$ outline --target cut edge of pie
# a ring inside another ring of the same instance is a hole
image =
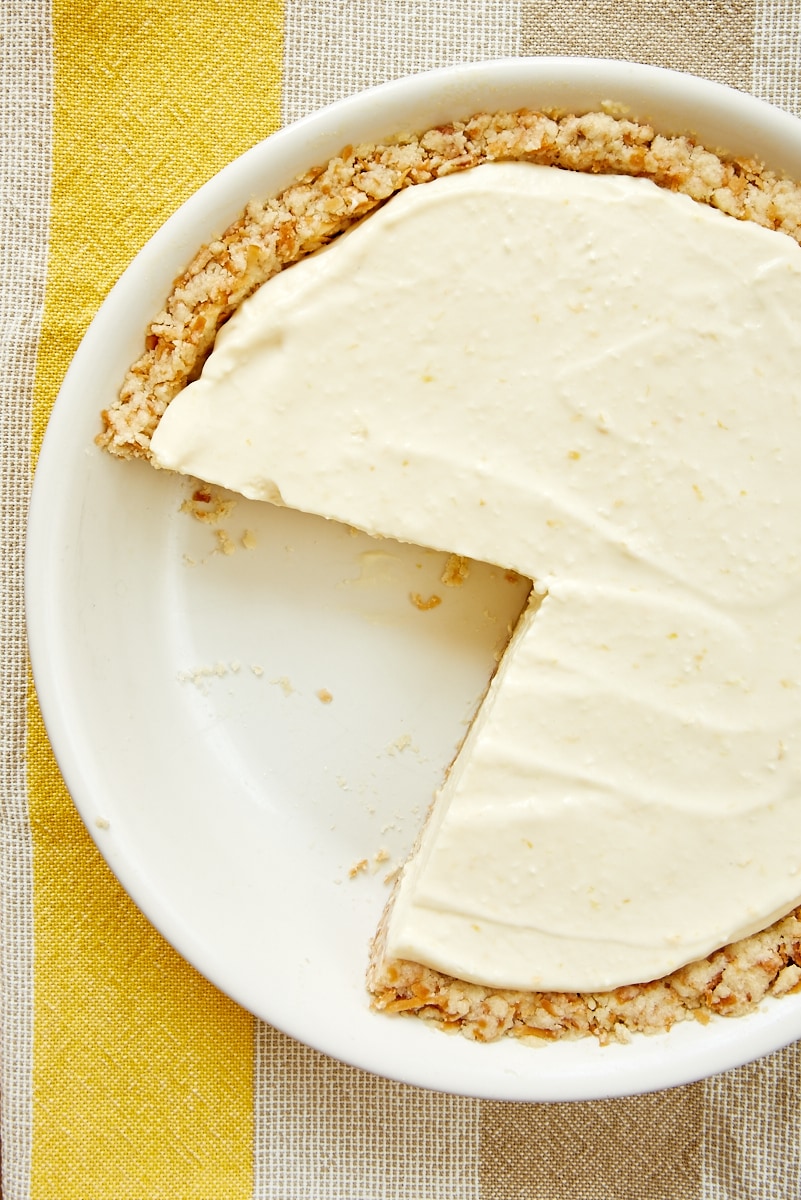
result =
[[[348,146],[323,166],[312,169],[275,198],[249,204],[243,215],[218,239],[201,248],[174,286],[164,308],[147,328],[144,354],[129,369],[116,402],[103,412],[98,444],[117,457],[150,459],[150,438],[173,397],[198,374],[221,326],[249,294],[282,269],[321,248],[403,188],[493,161],[524,161],[576,171],[639,176],[738,218],[787,234],[801,245],[801,186],[770,171],[754,160],[721,157],[686,136],[664,137],[651,126],[601,112],[562,115],[526,111],[487,113],[378,145]],[[657,1033],[690,1016],[704,1023],[713,1015],[738,1016],[754,1009],[768,995],[781,996],[801,989],[801,907],[760,932],[727,946],[662,978],[598,993],[516,991],[462,982],[430,967],[385,957],[384,942],[394,890],[373,941],[367,978],[374,1008],[388,1014],[411,1014],[481,1042],[507,1035],[544,1041],[593,1035],[603,1042],[629,1039],[631,1032]]]
[[[523,1039],[558,1040],[594,1035],[602,1044],[629,1040],[632,1033],[664,1033],[679,1021],[692,1018],[706,1024],[713,1016],[741,1016],[755,1009],[768,994],[778,997],[801,990],[801,908],[794,910],[759,933],[737,941],[658,980],[624,986],[606,992],[584,993],[521,991],[488,987],[459,980],[428,966],[385,957],[384,944],[394,893],[385,909],[371,951],[367,980],[374,1008],[388,1014],[412,1014],[449,1031],[459,1031],[474,1041],[488,1042],[507,1035]]]

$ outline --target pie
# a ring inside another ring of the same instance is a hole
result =
[[[350,148],[266,204],[253,204],[224,237],[200,251],[149,330],[145,354],[132,368],[98,438],[108,450],[387,536],[494,563],[533,579],[532,596],[390,901],[374,944],[367,983],[379,1010],[412,1013],[486,1041],[504,1034],[550,1038],[662,1030],[688,1015],[735,1014],[801,985],[801,555],[801,463],[794,442],[801,411],[801,190],[752,163],[723,160],[700,146],[603,113],[563,117],[524,113],[486,115],[382,146]]]

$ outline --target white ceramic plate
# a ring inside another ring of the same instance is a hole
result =
[[[543,106],[587,110],[613,99],[667,133],[693,130],[709,145],[752,155],[801,178],[801,124],[744,95],[682,75],[616,62],[544,58],[465,66],[406,79],[339,103],[277,134],[227,167],[171,218],[129,267],[93,322],[64,382],[43,446],[30,511],[27,588],[29,630],[35,677],[49,734],[76,805],[110,866],[142,910],[185,957],[238,1002],[286,1032],[340,1059],[412,1084],[476,1096],[532,1100],[582,1099],[652,1090],[696,1079],[769,1052],[801,1035],[801,995],[766,1004],[747,1019],[678,1026],[669,1034],[602,1048],[592,1040],[532,1046],[510,1040],[487,1046],[440,1034],[420,1022],[372,1014],[362,985],[368,944],[388,893],[382,876],[403,857],[486,682],[492,659],[524,597],[498,572],[477,568],[463,589],[437,588],[444,556],[370,540],[324,521],[240,500],[220,524],[237,551],[221,554],[214,530],[179,510],[188,482],[107,457],[94,446],[100,411],[114,396],[127,366],[140,352],[144,329],[196,248],[220,232],[252,197],[276,193],[301,171],[353,143],[494,109]],[[409,592],[444,594],[442,606],[424,614],[408,603]],[[370,868],[351,880],[348,869],[366,857]]]

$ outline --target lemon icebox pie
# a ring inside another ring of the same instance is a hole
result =
[[[687,1016],[736,1015],[801,984],[801,669],[801,189],[754,164],[721,158],[693,142],[599,112],[579,117],[520,112],[485,115],[382,145],[349,148],[269,201],[251,204],[239,222],[199,252],[148,331],[145,353],[131,369],[98,439],[109,451],[388,537],[495,564],[532,579],[531,597],[389,901],[373,946],[367,981],[376,1008],[419,1015],[483,1041],[505,1034],[549,1038],[661,1031]]]

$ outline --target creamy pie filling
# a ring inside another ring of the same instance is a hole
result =
[[[243,304],[221,331],[201,377],[172,399],[151,441],[154,463],[242,492],[432,548],[486,560],[533,578],[538,604],[525,612],[401,881],[388,926],[386,952],[476,983],[519,989],[590,991],[656,978],[770,923],[801,900],[801,260],[796,242],[635,178],[580,174],[520,163],[498,162],[408,189],[326,249],[274,277]]]

